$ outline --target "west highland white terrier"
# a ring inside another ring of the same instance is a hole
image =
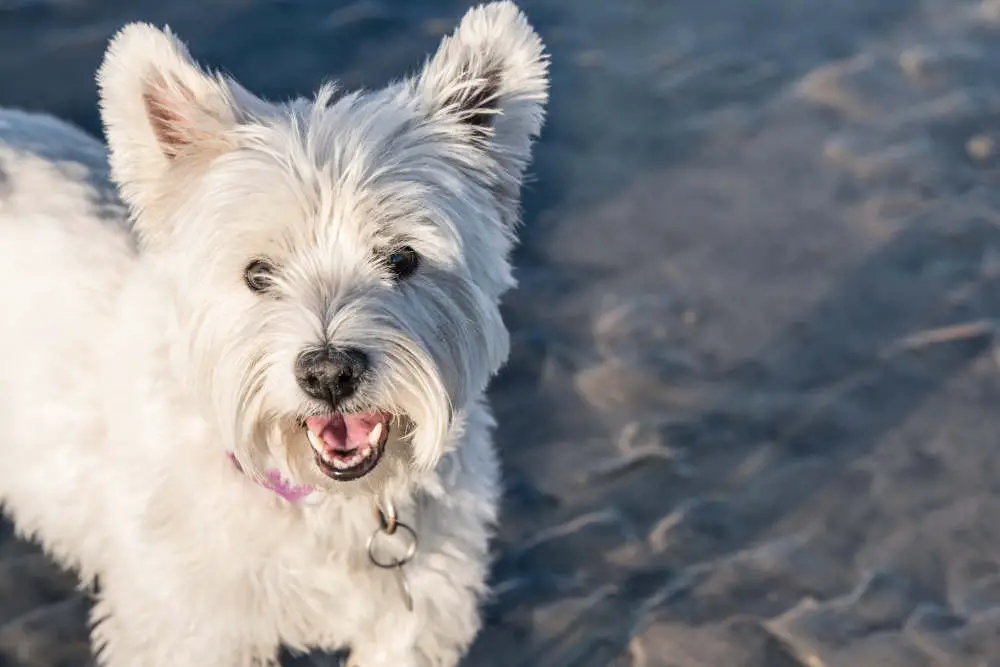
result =
[[[374,92],[341,93],[327,85],[312,99],[272,104],[227,78],[204,72],[172,33],[133,23],[114,37],[98,75],[108,147],[50,116],[0,111],[0,262],[9,276],[0,290],[0,500],[22,534],[35,539],[95,591],[92,637],[99,663],[109,667],[226,667],[275,664],[281,644],[298,651],[351,648],[349,664],[359,667],[451,667],[461,659],[479,629],[501,484],[484,388],[508,356],[509,339],[497,303],[514,282],[509,261],[519,219],[519,190],[547,100],[547,59],[539,38],[513,3],[499,2],[472,9],[417,75]]]

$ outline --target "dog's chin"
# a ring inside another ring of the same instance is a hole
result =
[[[377,468],[384,455],[394,416],[388,412],[376,410],[367,412],[335,412],[305,417],[300,422],[311,448],[316,467],[321,474],[330,479],[339,482],[355,481],[367,476]]]
[[[359,480],[375,470],[382,457],[382,451],[378,450],[365,457],[361,461],[346,468],[339,467],[325,458],[320,452],[313,452],[317,469],[325,476],[335,481],[342,482]]]

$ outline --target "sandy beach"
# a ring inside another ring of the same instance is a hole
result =
[[[507,300],[506,313],[515,340],[511,362],[492,388],[507,489],[486,627],[464,665],[478,667],[1000,667],[1000,355],[995,336],[1000,296],[1000,0],[521,0],[553,55],[550,116],[525,196],[526,222],[516,263],[520,286]],[[256,92],[279,99],[309,92],[325,79],[372,88],[410,71],[472,3],[455,0],[0,0],[0,105],[47,111],[99,133],[93,76],[108,37],[130,19],[170,25],[205,63],[224,68]],[[0,523],[0,667],[80,667],[90,664],[85,622],[87,601],[47,559]],[[337,665],[334,655],[288,658],[297,667]]]

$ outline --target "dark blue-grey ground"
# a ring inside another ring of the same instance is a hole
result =
[[[488,624],[465,664],[489,667],[990,667],[1000,666],[1000,384],[993,323],[1000,310],[1000,167],[1000,0],[524,0],[524,6],[554,54],[551,116],[526,196],[527,223],[517,261],[521,285],[505,308],[515,339],[512,362],[493,388],[508,489]],[[229,71],[258,93],[278,98],[307,93],[326,77],[373,88],[414,68],[470,3],[446,0],[290,1],[242,0],[0,0],[0,104],[47,110],[99,132],[93,75],[108,36],[128,19],[171,24],[201,60]],[[0,666],[64,667],[86,665],[85,601],[73,593],[73,578],[59,573],[31,547],[0,536]]]

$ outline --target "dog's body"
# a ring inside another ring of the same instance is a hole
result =
[[[0,293],[0,501],[21,530],[99,589],[93,615],[95,648],[108,667],[236,667],[271,664],[281,643],[298,650],[349,648],[356,667],[452,667],[477,634],[500,480],[483,391],[507,355],[507,337],[496,303],[512,282],[507,261],[517,217],[518,190],[545,102],[546,69],[540,43],[514,6],[502,2],[471,12],[419,77],[374,93],[273,105],[197,69],[176,39],[147,26],[128,27],[115,40],[99,76],[113,178],[125,204],[118,204],[101,143],[50,117],[0,111],[0,262],[8,274]],[[395,570],[376,567],[369,559],[368,540],[406,540],[405,525],[390,536],[378,526],[376,507],[413,527],[420,544],[401,570],[413,607]],[[302,498],[264,488],[268,476],[301,488]]]

